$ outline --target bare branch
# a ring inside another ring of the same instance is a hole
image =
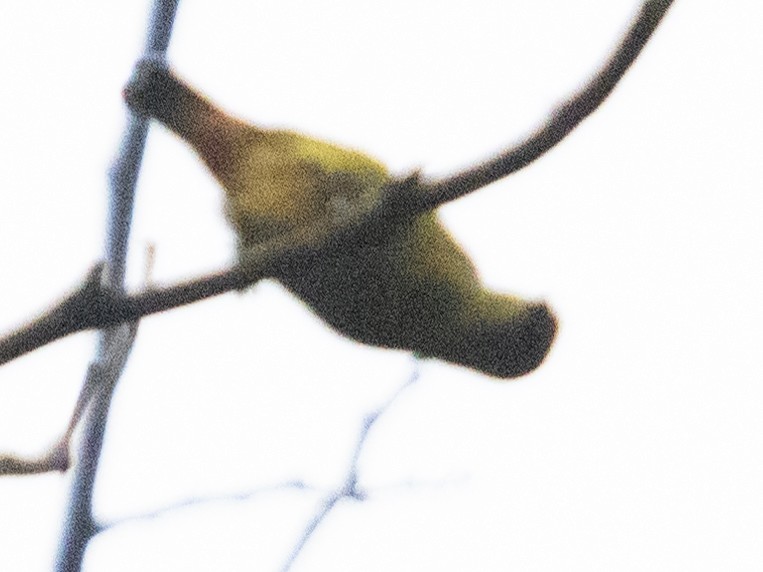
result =
[[[61,440],[46,453],[40,457],[29,459],[8,455],[0,456],[0,476],[13,475],[25,475],[38,474],[50,472],[64,472],[68,469],[70,462],[68,450],[68,441]]]
[[[313,517],[309,521],[286,561],[281,569],[282,572],[288,572],[306,544],[320,525],[327,517],[340,500],[344,499],[359,500],[365,500],[366,496],[365,492],[358,488],[358,463],[368,437],[373,426],[392,406],[404,391],[412,386],[420,378],[419,359],[414,356],[413,369],[409,377],[385,403],[365,417],[342,485],[329,493],[323,498]]]
[[[128,516],[114,521],[99,523],[95,526],[94,535],[100,534],[116,527],[133,522],[151,520],[185,509],[213,503],[244,501],[265,493],[290,489],[311,491],[316,489],[299,480],[293,480],[273,485],[261,487],[240,493],[203,497],[190,498],[180,502],[167,505],[149,512]]]
[[[402,207],[417,212],[426,211],[463,196],[511,174],[527,166],[554,147],[603,103],[638,56],[672,4],[674,0],[647,0],[611,57],[582,90],[556,109],[542,126],[525,140],[494,158],[474,167],[442,180],[420,185],[420,194],[411,197]]]
[[[97,265],[87,276],[80,287],[56,306],[31,323],[21,328],[0,341],[0,365],[63,337],[84,330],[114,326],[234,290],[239,290],[271,275],[276,265],[286,262],[290,257],[307,256],[323,248],[348,240],[371,224],[381,224],[382,218],[381,210],[382,202],[375,205],[362,205],[350,216],[341,221],[327,219],[275,238],[247,252],[247,259],[231,269],[165,288],[149,288],[138,294],[127,296],[103,286],[99,277],[102,265]],[[393,185],[411,188],[414,180],[410,177]]]
[[[70,451],[71,439],[76,428],[83,415],[101,376],[100,368],[96,364],[91,364],[88,369],[87,374],[68,425],[64,433],[55,444],[41,457],[33,459],[25,459],[13,456],[0,456],[0,476],[9,475],[38,474],[48,472],[65,472],[71,464]],[[132,330],[133,337],[136,331]]]
[[[523,168],[551,149],[565,137],[605,100],[640,53],[673,2],[669,0],[647,0],[612,56],[595,77],[577,94],[556,110],[542,127],[522,143],[493,159],[453,176],[437,181],[422,181],[416,175],[390,183],[376,205],[351,205],[357,209],[340,223],[334,220],[323,220],[265,243],[242,264],[221,272],[165,288],[153,288],[126,297],[103,288],[89,276],[80,289],[36,321],[0,340],[0,365],[62,337],[78,331],[115,325],[188,304],[233,290],[240,290],[272,274],[272,269],[288,257],[305,256],[308,263],[316,263],[310,255],[323,248],[349,240],[369,225],[382,224],[394,218],[430,210],[482,187]]]
[[[97,351],[82,389],[72,421],[75,425],[84,410],[84,425],[70,491],[65,519],[54,569],[61,572],[80,571],[86,549],[95,529],[92,513],[92,495],[113,391],[126,363],[137,332],[137,321],[129,320],[117,326],[104,328],[100,333]],[[102,281],[94,278],[88,280],[80,291],[80,299],[84,298],[88,313],[101,314],[112,299],[121,295],[124,289],[125,264],[134,199],[135,186],[146,140],[148,125],[147,120],[130,116],[118,154],[110,173],[110,204],[107,227],[105,271]],[[155,0],[149,26],[144,54],[164,53],[169,42],[178,0]],[[58,317],[70,326],[73,314],[64,302]]]
[[[88,274],[79,288],[51,310],[30,324],[6,336],[0,344],[0,365],[45,345],[68,334],[79,330],[74,324],[88,321],[89,310],[97,306],[97,302],[101,288],[100,281],[103,265],[98,263]]]

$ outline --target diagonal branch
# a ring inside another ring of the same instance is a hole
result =
[[[135,514],[112,521],[95,523],[94,536],[120,526],[138,521],[144,521],[156,519],[175,512],[199,506],[214,503],[235,502],[246,501],[266,493],[285,490],[293,490],[312,491],[316,489],[300,480],[293,480],[269,486],[265,486],[239,493],[189,498],[185,500],[158,508],[146,513]]]
[[[409,377],[386,402],[367,415],[364,419],[342,484],[337,488],[329,492],[321,501],[314,514],[305,527],[302,534],[294,546],[280,572],[288,572],[314,533],[340,501],[345,499],[358,500],[365,500],[366,494],[358,485],[358,464],[371,430],[375,424],[393,405],[404,391],[416,383],[420,377],[419,360],[414,355],[413,368]]]
[[[553,148],[604,102],[641,52],[672,4],[674,0],[646,0],[619,45],[609,59],[584,88],[552,112],[546,122],[525,140],[492,159],[445,179],[422,185],[419,195],[406,202],[406,207],[417,212],[426,211],[470,193],[524,168]]]

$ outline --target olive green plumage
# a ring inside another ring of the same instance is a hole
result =
[[[434,357],[502,378],[521,376],[541,364],[555,336],[556,322],[548,306],[484,289],[470,260],[437,219],[434,211],[382,225],[371,225],[350,242],[335,243],[315,253],[294,258],[278,266],[275,277],[337,331],[365,344],[416,351],[420,356]],[[242,256],[246,249],[270,238],[341,211],[343,203],[374,199],[390,176],[382,164],[364,154],[310,138],[294,132],[261,129],[226,114],[180,80],[159,62],[142,61],[124,96],[133,110],[158,120],[192,145],[225,190],[225,215],[236,232]]]

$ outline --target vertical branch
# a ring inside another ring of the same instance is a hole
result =
[[[134,340],[137,326],[136,322],[107,328],[101,332],[97,350],[82,391],[83,401],[89,401],[71,487],[55,568],[59,572],[75,572],[81,569],[86,548],[95,531],[92,513],[92,496],[113,390],[122,372]],[[110,204],[106,235],[106,271],[103,277],[105,287],[120,293],[124,290],[125,265],[134,200],[135,186],[143,153],[148,127],[148,120],[129,115],[124,137],[116,160],[109,174]],[[163,57],[168,46],[178,0],[155,0],[145,47],[145,54]]]
[[[120,292],[123,288],[125,264],[134,199],[134,192],[145,145],[149,122],[147,118],[129,113],[127,126],[118,156],[109,173],[110,195],[109,222],[107,228],[106,249],[107,273],[106,280],[109,287]],[[155,0],[143,55],[164,58],[169,42],[178,0]]]

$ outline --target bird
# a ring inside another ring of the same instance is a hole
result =
[[[412,352],[418,357],[435,359],[474,370],[494,378],[515,378],[531,372],[543,362],[557,333],[557,319],[547,303],[489,290],[481,282],[473,263],[441,222],[433,210],[366,225],[349,240],[334,242],[298,257],[290,257],[274,267],[272,276],[338,333],[363,344]],[[262,128],[229,114],[177,75],[164,61],[148,58],[139,61],[122,94],[130,111],[158,122],[189,144],[224,190],[224,213],[237,237],[238,257],[245,260],[247,252],[267,241],[342,212],[342,207],[357,201],[375,201],[393,178],[384,164],[362,152],[314,138],[292,130]]]

